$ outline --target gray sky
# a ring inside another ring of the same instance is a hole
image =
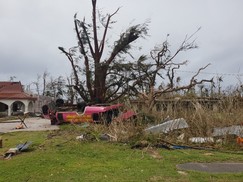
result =
[[[183,60],[188,59],[189,63],[181,72],[182,77],[188,77],[199,68],[211,63],[201,76],[207,78],[222,76],[225,84],[236,84],[243,80],[243,21],[242,0],[133,0],[98,0],[98,8],[104,13],[113,13],[118,7],[122,7],[114,18],[117,22],[111,31],[110,38],[117,39],[120,33],[130,25],[144,22],[150,18],[149,31],[149,37],[137,41],[136,45],[142,47],[141,54],[149,54],[149,51],[156,45],[161,43],[166,39],[166,35],[170,33],[169,40],[172,49],[176,49],[180,43],[184,40],[185,36],[193,33],[201,26],[201,30],[195,36],[197,44],[200,48],[184,53],[179,58]],[[37,0],[0,0],[0,80],[5,81],[9,80],[11,76],[16,76],[15,81],[20,81],[24,84],[28,84],[37,79],[37,74],[43,74],[44,71],[48,71],[52,77],[63,76],[69,76],[71,68],[66,57],[56,47],[61,46],[67,48],[76,45],[76,40],[73,28],[73,15],[78,12],[78,16],[81,20],[85,16],[88,21],[91,16],[91,0]]]

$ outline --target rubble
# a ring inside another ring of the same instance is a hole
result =
[[[10,148],[7,152],[6,151],[4,155],[4,159],[11,159],[11,157],[20,153],[28,149],[28,147],[33,143],[30,141],[28,141],[22,144],[18,144],[15,148]]]
[[[219,136],[230,135],[228,134],[232,135],[236,135],[240,137],[243,137],[243,126],[238,125],[234,125],[232,126],[220,128],[214,128],[213,132],[213,136],[215,137]]]
[[[81,135],[76,137],[76,140],[84,140],[84,135],[83,134]]]
[[[191,137],[193,138],[189,138],[189,141],[193,143],[202,143],[200,144],[205,143],[213,143],[214,142],[214,138],[210,137]]]
[[[188,128],[189,126],[184,118],[180,118],[172,120],[171,120],[164,122],[164,123],[153,126],[150,127],[145,129],[145,132],[153,133],[154,134],[163,133],[167,133],[174,130]]]
[[[106,134],[101,134],[99,138],[100,140],[107,141],[117,141],[117,137],[115,136],[113,136],[109,134],[105,133]]]

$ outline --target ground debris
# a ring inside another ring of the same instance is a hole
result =
[[[176,119],[167,121],[166,121],[160,124],[153,126],[150,127],[145,129],[145,132],[150,133],[156,134],[159,133],[166,133],[170,132],[174,130],[187,128],[189,127],[185,119],[181,118]]]
[[[214,142],[214,138],[210,137],[191,137],[193,138],[189,138],[189,141],[193,143],[201,143],[199,144],[206,143],[213,143]]]
[[[11,159],[11,157],[20,153],[27,150],[28,148],[32,143],[31,141],[28,141],[22,144],[18,144],[15,148],[11,148],[6,152],[5,153],[3,158],[6,159]]]
[[[232,135],[236,135],[240,137],[243,137],[243,126],[237,125],[233,125],[233,126],[218,128],[214,128],[213,132],[213,136],[222,136],[231,134]]]

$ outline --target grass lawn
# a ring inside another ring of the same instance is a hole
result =
[[[243,161],[243,151],[241,154],[235,153],[226,153],[214,151],[196,150],[181,150],[149,149],[143,150],[135,149],[131,149],[131,146],[127,144],[98,141],[82,141],[76,140],[77,133],[63,130],[59,131],[31,132],[19,132],[2,134],[3,144],[3,148],[0,148],[0,153],[3,154],[6,150],[26,141],[32,141],[32,144],[27,151],[13,157],[9,160],[0,160],[0,182],[26,181],[30,182],[37,181],[46,181],[44,182],[57,181],[109,181],[120,182],[125,181],[130,182],[141,181],[243,181],[243,173],[208,174],[203,172],[185,171],[181,172],[176,169],[176,165],[180,163],[191,162],[233,161],[238,162]]]

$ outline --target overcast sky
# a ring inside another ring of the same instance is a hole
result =
[[[166,35],[170,34],[168,40],[173,50],[176,49],[179,44],[184,40],[185,36],[193,33],[200,27],[202,28],[195,36],[198,49],[193,50],[181,55],[179,58],[189,60],[189,64],[182,70],[181,75],[186,78],[199,68],[211,63],[211,65],[201,74],[204,78],[208,78],[222,76],[225,84],[229,85],[239,83],[239,80],[243,82],[243,19],[243,0],[136,0],[98,0],[98,7],[104,14],[109,13],[113,13],[118,7],[122,7],[114,18],[118,22],[113,27],[111,38],[117,38],[121,32],[131,25],[144,22],[150,19],[149,28],[149,37],[137,41],[136,45],[143,47],[140,54],[149,54],[149,51],[156,45],[161,43],[166,39]],[[88,21],[91,16],[91,0],[0,0],[0,81],[8,81],[10,77],[15,76],[15,81],[20,81],[24,84],[28,84],[37,79],[37,74],[41,74],[45,71],[49,72],[51,76],[55,77],[60,76],[69,76],[71,68],[65,56],[58,49],[58,45],[67,48],[76,45],[76,40],[74,32],[73,17],[75,13],[78,13],[78,18],[82,19],[85,16]]]

